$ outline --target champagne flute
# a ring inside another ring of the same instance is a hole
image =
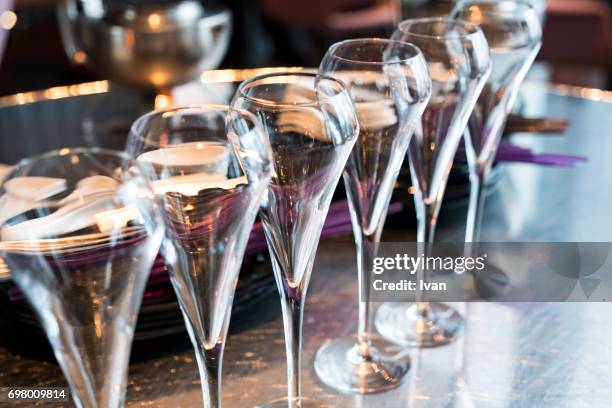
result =
[[[431,84],[425,60],[417,47],[401,41],[371,38],[344,41],[331,46],[320,64],[319,73],[332,75],[347,84],[358,114],[360,133],[344,172],[344,180],[349,202],[357,252],[357,271],[360,284],[359,323],[357,339],[352,336],[327,341],[318,351],[315,358],[315,369],[320,379],[329,386],[344,392],[373,393],[397,387],[405,377],[410,367],[410,359],[407,353],[386,353],[389,343],[372,333],[372,306],[369,289],[371,285],[369,268],[375,258],[393,189],[416,124],[424,110],[431,92]]]
[[[437,219],[447,180],[457,148],[471,112],[490,72],[490,62],[488,46],[482,31],[472,23],[441,18],[426,18],[402,21],[392,38],[413,43],[420,48],[427,62],[432,82],[432,95],[409,147],[410,168],[415,192],[414,196],[418,223],[417,238],[421,251],[426,254],[431,250]],[[403,303],[386,303],[379,308],[375,322],[377,330],[386,338],[399,344],[426,347],[438,346],[453,341],[459,333],[463,324],[463,319],[457,311],[446,304],[426,301],[419,290],[416,303],[407,305]],[[425,280],[424,271],[421,267],[417,272],[417,281]]]
[[[536,57],[541,45],[541,29],[538,14],[530,4],[514,1],[470,0],[458,3],[451,15],[456,18],[472,22],[480,27],[487,39],[491,51],[492,71],[472,113],[465,134],[465,145],[470,173],[471,190],[465,240],[469,242],[478,241],[486,192],[485,186],[498,148],[507,118],[517,97],[520,85]]]
[[[12,277],[35,311],[50,342],[57,360],[69,384],[76,406],[86,408],[115,408],[124,406],[129,356],[138,312],[149,273],[163,237],[163,223],[150,186],[138,166],[124,153],[94,148],[78,148],[55,151],[20,161],[9,174],[2,185],[0,204],[0,254],[10,269]]]
[[[218,105],[205,105],[174,108],[150,113],[137,120],[132,126],[127,149],[137,160],[152,182],[154,192],[161,203],[167,233],[162,249],[196,355],[201,378],[204,406],[210,408],[221,406],[221,378],[223,353],[230,319],[232,302],[247,241],[262,198],[269,182],[271,169],[270,149],[257,119],[249,112]]]
[[[255,77],[242,83],[233,98],[232,106],[252,111],[260,118],[272,147],[274,172],[260,212],[281,299],[287,356],[288,398],[275,401],[265,406],[297,408],[322,407],[322,402],[301,396],[301,383],[300,356],[302,340],[302,323],[305,300],[315,255],[324,221],[336,186],[358,134],[359,128],[356,112],[347,89],[342,82],[327,76],[308,73],[276,73]]]

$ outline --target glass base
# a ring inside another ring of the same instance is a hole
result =
[[[475,289],[479,296],[485,299],[490,299],[502,296],[508,293],[511,287],[509,277],[505,272],[493,265],[488,264],[486,269],[480,272],[476,272],[473,277]]]
[[[400,350],[377,336],[372,336],[370,351],[370,356],[364,357],[354,337],[346,337],[332,340],[325,343],[317,352],[314,363],[315,371],[323,383],[336,390],[347,393],[356,393],[365,394],[382,392],[397,387],[407,376],[410,366],[410,358],[406,350]]]
[[[287,398],[278,399],[262,405],[257,406],[256,408],[328,408],[328,404],[320,400],[302,397],[300,401],[296,401],[292,404],[289,403],[289,399]]]
[[[381,335],[391,342],[405,346],[422,347],[436,347],[453,342],[458,336],[464,324],[464,319],[455,309],[445,304],[436,302],[425,303],[425,310],[421,313],[417,303],[385,303],[379,309],[376,315],[375,324],[376,328]]]

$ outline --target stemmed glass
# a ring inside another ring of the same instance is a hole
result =
[[[372,333],[372,304],[370,300],[370,275],[367,271],[376,255],[394,185],[416,124],[422,114],[431,92],[431,83],[424,58],[418,48],[406,42],[380,39],[354,39],[332,45],[321,62],[318,72],[331,75],[341,80],[347,85],[358,113],[360,133],[344,172],[344,180],[349,202],[357,252],[357,268],[360,285],[359,320],[358,335],[328,341],[318,351],[315,360],[315,370],[323,382],[329,386],[344,392],[374,393],[396,387],[405,376],[410,366],[410,359],[407,353],[385,354],[390,344]]]
[[[472,113],[465,134],[465,145],[470,173],[471,190],[466,231],[466,242],[478,241],[485,196],[485,187],[501,138],[507,118],[517,97],[520,85],[533,62],[541,46],[541,28],[537,12],[528,4],[515,1],[478,0],[461,2],[455,8],[451,14],[455,18],[471,21],[479,26],[487,39],[491,51],[492,71]]]
[[[266,406],[277,407],[320,407],[323,403],[301,396],[301,384],[300,355],[302,340],[302,324],[304,305],[314,259],[323,225],[334,190],[358,135],[359,127],[355,110],[349,94],[342,82],[327,76],[308,73],[276,73],[255,77],[242,83],[233,98],[232,106],[254,112],[261,120],[273,151],[274,173],[260,212],[271,257],[276,280],[281,298],[287,355],[288,399],[275,401]]]
[[[402,21],[392,38],[413,43],[420,48],[427,62],[432,82],[432,95],[409,147],[410,168],[415,192],[414,196],[418,222],[417,240],[421,251],[426,254],[430,251],[434,238],[436,223],[447,180],[457,148],[471,112],[490,72],[490,58],[486,40],[480,29],[472,23],[441,18],[427,18]],[[461,329],[464,320],[457,311],[445,304],[425,301],[423,293],[419,291],[416,303],[407,305],[403,303],[386,303],[379,308],[375,322],[377,330],[386,338],[400,344],[427,347],[438,346],[453,341]],[[425,279],[423,269],[417,271],[417,282]]]
[[[217,105],[203,105],[177,108],[153,112],[142,117],[133,124],[126,149],[133,155],[152,181],[153,189],[163,209],[163,218],[166,225],[166,237],[162,246],[162,253],[169,268],[171,278],[196,355],[201,378],[204,406],[208,408],[221,406],[221,382],[222,360],[234,293],[249,234],[270,178],[271,168],[270,150],[259,123],[253,115],[245,111]]]
[[[149,273],[163,237],[163,223],[151,189],[138,166],[124,153],[100,149],[63,149],[20,161],[2,184],[0,204],[0,253],[10,269],[12,277],[35,311],[50,342],[57,360],[69,384],[75,403],[78,407],[122,407],[124,403],[129,357],[137,315]]]

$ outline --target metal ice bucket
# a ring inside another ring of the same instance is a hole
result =
[[[228,8],[208,7],[196,0],[64,0],[58,7],[58,17],[65,50],[73,62],[86,65],[100,76],[138,87],[162,89],[192,80],[205,70],[217,68],[226,52],[230,41],[232,21],[231,14]]]

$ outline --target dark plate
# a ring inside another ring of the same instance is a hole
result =
[[[11,329],[10,336],[0,336],[6,346],[10,347],[23,354],[29,354],[37,357],[52,358],[51,351],[41,327],[29,304],[24,300],[9,301],[9,289],[13,286],[13,282],[2,282],[0,286],[0,320],[6,323]],[[233,302],[232,319],[230,330],[234,331],[249,324],[252,319],[254,309],[260,304],[278,300],[276,294],[276,286],[268,257],[261,255],[246,258],[243,266]],[[153,290],[165,290],[168,294],[161,297],[143,299],[135,332],[135,350],[143,342],[160,339],[185,333],[184,321],[177,300],[170,282],[153,285]],[[28,346],[24,350],[21,343],[26,337]]]

